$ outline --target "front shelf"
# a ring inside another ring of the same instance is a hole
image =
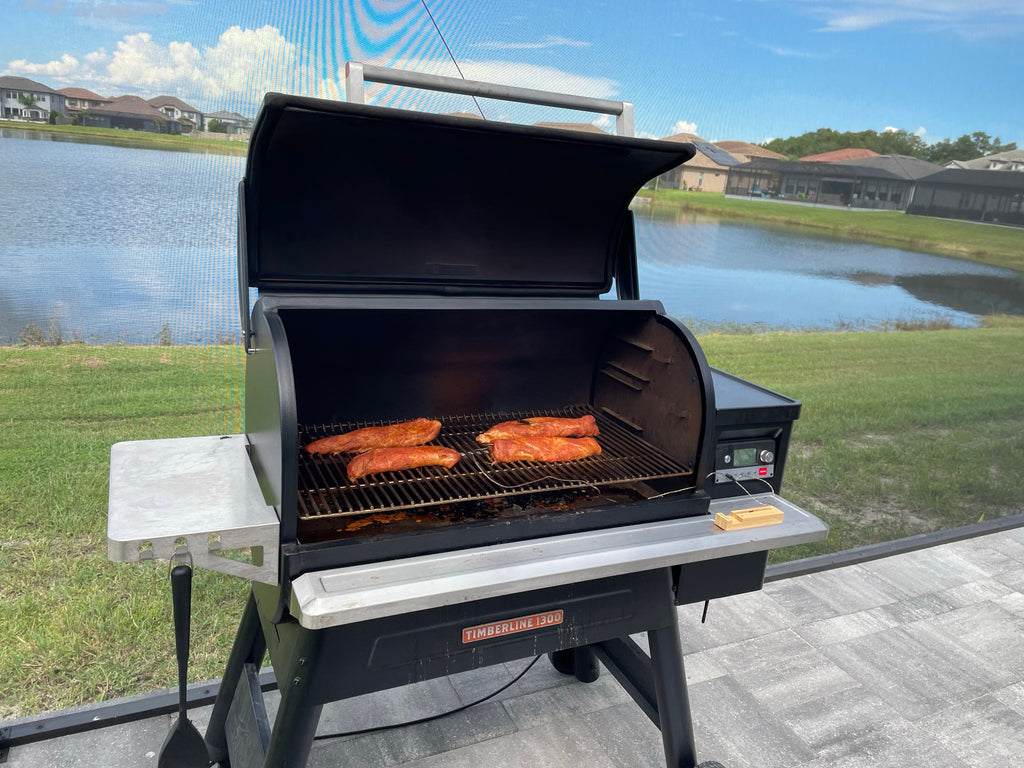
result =
[[[711,501],[711,515],[677,520],[622,527],[413,557],[389,562],[346,567],[303,574],[292,582],[291,613],[308,629],[318,629],[526,591],[750,553],[825,539],[828,528],[819,518],[775,494],[767,493]],[[784,517],[780,524],[723,532],[713,524],[715,514],[772,504],[783,511]]]

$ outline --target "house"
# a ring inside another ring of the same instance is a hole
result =
[[[733,156],[743,162],[747,162],[759,157],[781,160],[787,160],[787,156],[748,142],[728,140],[724,141],[714,142],[715,146],[726,151]]]
[[[911,214],[1024,226],[1024,173],[998,172],[982,169],[953,168],[942,170],[920,181],[917,193],[907,212]]]
[[[799,158],[799,162],[821,162],[832,163],[864,159],[878,156],[878,152],[865,148],[846,148]]]
[[[126,95],[111,99],[108,103],[90,109],[88,115],[82,123],[87,126],[159,133],[180,133],[181,128],[179,122],[153,107],[140,97],[131,95]]]
[[[79,117],[83,112],[110,102],[110,100],[84,88],[73,87],[59,89],[59,92],[65,96],[66,102],[67,114],[71,117]]]
[[[725,150],[693,134],[679,133],[662,139],[668,141],[692,143],[696,149],[696,153],[691,160],[659,176],[656,183],[658,187],[664,188],[697,190],[715,192],[724,192],[730,168],[739,165],[741,161]]]
[[[226,133],[230,136],[244,137],[247,136],[252,127],[252,121],[238,113],[226,111],[219,111],[205,115],[206,130],[210,131],[210,124],[216,121],[226,127]]]
[[[921,168],[905,161],[913,158],[872,161],[872,165],[857,163],[836,163],[805,161],[785,161],[759,158],[730,169],[726,195],[747,197],[751,196],[780,198],[791,201],[856,208],[904,210],[918,182],[916,174],[923,172]]]
[[[193,107],[173,96],[163,95],[146,100],[148,104],[161,111],[170,118],[178,121],[181,126],[181,133],[187,134],[197,130],[200,131],[204,130],[203,114]]]
[[[1024,150],[1011,150],[968,161],[952,161],[946,164],[945,168],[957,168],[971,170],[1024,171]]]
[[[7,119],[38,121],[47,121],[51,112],[55,112],[63,117],[67,115],[65,95],[45,85],[26,78],[13,76],[0,76],[0,117]]]

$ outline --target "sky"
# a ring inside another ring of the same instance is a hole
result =
[[[344,67],[347,60],[634,103],[637,135],[655,139],[686,131],[710,141],[741,140],[757,143],[827,127],[840,131],[901,129],[921,135],[928,144],[980,130],[1024,148],[1024,0],[583,0],[292,0],[285,2],[202,0],[0,0],[0,74],[23,76],[57,89],[76,85],[103,95],[175,95],[203,112],[228,110],[254,117],[264,93],[271,91],[344,99]],[[565,120],[590,122],[613,131],[612,117],[521,106],[374,85],[368,91],[370,103],[434,111],[481,111],[489,120]]]

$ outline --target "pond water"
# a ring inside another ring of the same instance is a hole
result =
[[[38,134],[0,129],[0,343],[17,343],[31,324],[45,337],[103,342],[152,343],[167,334],[178,344],[238,339],[236,256],[236,186],[244,171],[245,158],[205,154],[191,154],[49,140]],[[893,321],[945,320],[958,325],[975,325],[982,314],[997,312],[1024,315],[1024,284],[1020,273],[957,260],[692,216],[660,218],[636,211],[641,295],[663,301],[668,312],[699,328],[724,324],[762,325],[769,328],[867,327]]]

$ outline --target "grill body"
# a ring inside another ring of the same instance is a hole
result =
[[[257,118],[239,200],[239,284],[247,351],[245,420],[248,459],[263,497],[279,516],[278,584],[254,583],[206,735],[213,760],[272,767],[305,766],[322,705],[331,701],[547,652],[558,670],[592,682],[602,662],[661,730],[668,766],[696,765],[675,605],[761,588],[770,536],[712,532],[709,478],[715,475],[716,439],[727,434],[716,427],[715,378],[694,336],[656,301],[640,300],[630,202],[644,182],[693,156],[693,146],[409,113],[270,94]],[[426,468],[346,481],[346,457],[308,456],[302,445],[329,434],[421,417],[441,420],[438,442],[463,454],[452,470]],[[599,424],[602,454],[575,462],[491,464],[474,437],[494,423],[527,416],[592,414]],[[268,651],[282,691],[281,705],[271,728],[255,676]],[[811,541],[822,529],[795,508],[796,517],[776,540]],[[309,595],[352,580],[367,589],[347,589],[305,602]],[[649,656],[628,637],[646,631]],[[249,313],[250,288],[260,295]]]

